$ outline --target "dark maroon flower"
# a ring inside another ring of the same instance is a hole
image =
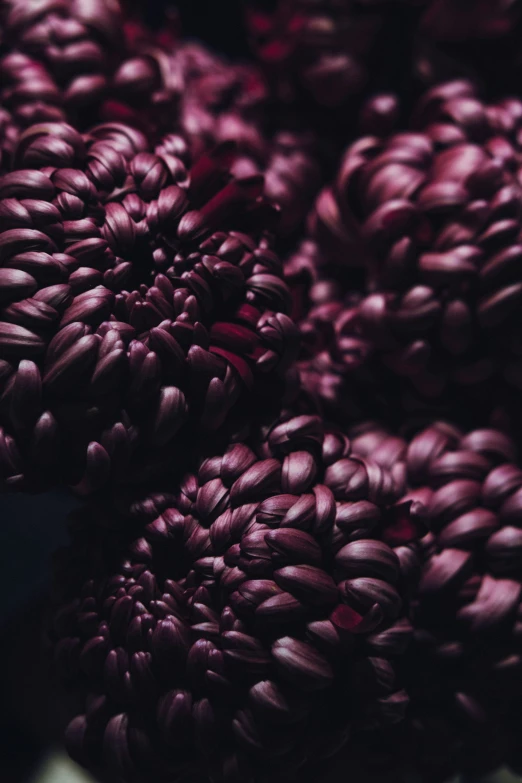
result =
[[[516,463],[515,443],[498,430],[475,430],[464,434],[452,425],[438,421],[406,442],[372,426],[358,427],[351,439],[353,449],[364,455],[369,453],[380,466],[395,465],[396,472],[405,468],[408,490],[396,506],[409,511],[407,516],[397,512],[395,529],[389,528],[385,540],[391,541],[396,530],[405,535],[418,521],[430,530],[421,541],[423,560],[418,592],[411,605],[415,640],[402,660],[402,676],[411,700],[407,720],[395,729],[359,736],[349,753],[360,752],[379,768],[381,780],[403,780],[407,772],[428,781],[443,781],[456,774],[480,776],[506,764],[516,765],[522,698],[522,530],[520,524],[522,501],[522,471]]]
[[[67,121],[81,131],[103,121],[120,122],[140,128],[156,146],[167,133],[180,133],[186,139],[194,160],[224,141],[234,141],[241,152],[236,168],[245,176],[261,172],[266,175],[266,195],[282,206],[282,216],[278,230],[285,235],[300,227],[320,185],[320,172],[315,153],[316,141],[309,133],[271,132],[267,139],[264,111],[267,99],[267,87],[256,66],[234,64],[196,44],[178,40],[178,32],[170,26],[155,34],[121,11],[117,2],[78,0],[49,0],[32,7],[20,0],[6,0],[0,7],[0,18],[6,37],[5,55],[0,59],[0,100],[12,115],[17,127],[22,129],[37,122]]]
[[[175,129],[188,140],[192,154],[197,156],[223,142],[234,142],[241,154],[233,169],[236,174],[246,176],[262,172],[265,176],[265,192],[267,197],[282,206],[278,232],[286,236],[300,227],[321,183],[321,169],[316,159],[316,140],[310,132],[281,131],[271,135],[265,132],[265,112],[267,100],[267,87],[256,67],[230,63],[199,45],[182,42],[173,47],[160,46],[158,41],[146,45],[136,45],[134,54],[123,61],[114,75],[111,95],[100,111],[107,120],[121,118],[144,129],[153,136]]]
[[[229,144],[193,160],[184,137],[170,134],[153,149],[142,133],[122,124],[100,125],[84,136],[62,123],[37,125],[22,133],[15,155],[16,168],[0,178],[0,269],[1,477],[3,487],[35,488],[64,481],[85,494],[113,479],[134,481],[168,468],[171,449],[181,457],[198,432],[218,432],[253,414],[263,399],[263,410],[284,392],[286,372],[297,350],[297,332],[288,315],[290,296],[281,276],[281,265],[264,230],[274,210],[262,197],[263,179],[259,174],[235,179],[229,171],[235,156]]]
[[[478,430],[465,434],[444,426],[436,425],[419,434],[409,445],[406,460],[408,476],[412,489],[405,499],[419,500],[425,510],[425,519],[431,531],[422,543],[425,557],[414,616],[416,645],[418,702],[422,704],[427,727],[437,710],[443,711],[449,723],[462,724],[465,736],[473,737],[474,732],[483,737],[491,730],[491,738],[498,741],[500,733],[494,725],[503,721],[515,706],[519,713],[522,703],[522,536],[519,505],[522,497],[522,472],[515,463],[516,449],[511,440],[496,430]],[[460,765],[473,765],[473,753],[464,742],[460,748],[452,742],[447,751],[456,753]],[[437,672],[437,686],[426,674],[432,669]]]
[[[407,533],[394,504],[403,487],[402,476],[352,451],[347,437],[324,428],[319,417],[303,416],[279,420],[207,458],[169,494],[153,494],[131,507],[134,521],[141,524],[138,532],[111,540],[82,513],[74,535],[77,540],[61,560],[60,601],[52,632],[57,667],[84,700],[67,733],[68,749],[78,761],[94,770],[104,769],[126,780],[166,779],[259,780],[293,780],[310,760],[329,757],[345,744],[351,724],[377,725],[401,718],[407,699],[394,675],[395,661],[405,650],[411,630],[402,605],[418,578],[417,546]],[[133,520],[122,520],[128,532]]]
[[[350,266],[359,267],[364,278],[362,288],[367,295],[350,314],[343,301],[343,286],[339,300],[345,306],[335,327],[336,337],[330,348],[330,359],[335,362],[351,353],[350,343],[366,345],[376,369],[380,389],[396,389],[394,397],[415,396],[431,405],[454,404],[456,399],[476,398],[483,413],[502,389],[521,389],[518,312],[522,291],[518,260],[522,248],[519,221],[522,205],[522,192],[519,181],[519,132],[522,104],[514,99],[484,105],[471,85],[464,81],[449,83],[430,90],[419,102],[412,118],[412,130],[394,134],[384,140],[374,136],[361,138],[347,149],[334,184],[319,196],[311,225],[326,260],[343,267],[345,277]]]
[[[234,170],[238,173],[255,172],[265,172],[265,193],[268,199],[277,204],[281,210],[281,217],[277,227],[278,234],[283,237],[295,234],[296,229],[301,227],[321,183],[321,168],[317,161],[315,140],[312,134],[281,131],[266,143],[260,154],[247,153],[237,164]],[[223,137],[229,136],[224,128]],[[234,134],[230,134],[230,138],[234,141]]]
[[[415,639],[405,663],[412,708],[407,734],[401,741],[416,749],[415,764],[431,779],[441,780],[454,772],[482,775],[512,761],[512,748],[522,705],[521,677],[522,665],[521,625],[522,609],[522,554],[516,506],[522,483],[522,473],[514,462],[515,450],[513,442],[496,430],[476,430],[464,435],[452,427],[436,424],[412,439],[406,457],[408,479],[412,488],[404,500],[418,504],[431,531],[423,541],[424,563],[414,615]]]
[[[339,425],[353,425],[354,421],[374,416],[399,425],[403,409],[397,402],[395,388],[379,363],[374,343],[358,329],[358,306],[363,298],[360,292],[365,285],[363,272],[358,268],[343,267],[330,263],[314,241],[306,239],[286,261],[285,274],[292,296],[292,315],[299,328],[301,336],[301,350],[298,365],[306,406],[312,400],[316,409]]]

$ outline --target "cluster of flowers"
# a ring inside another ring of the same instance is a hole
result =
[[[153,33],[106,0],[0,0],[0,487],[4,491],[69,487],[85,500],[71,524],[71,544],[56,557],[54,611],[47,634],[72,712],[66,740],[72,756],[95,773],[131,783],[310,781],[343,779],[359,754],[366,776],[383,766],[388,782],[412,773],[431,779],[520,762],[514,727],[522,724],[522,475],[515,442],[504,429],[522,423],[516,404],[522,385],[522,233],[522,100],[500,97],[484,101],[476,84],[463,76],[477,67],[471,39],[510,46],[521,16],[517,3],[419,0],[285,0],[242,4],[260,66],[238,65],[181,38],[176,25]],[[433,83],[414,104],[390,92],[408,72]],[[342,133],[350,145],[329,171]],[[395,52],[398,70],[384,76],[382,66]],[[440,76],[456,69],[462,78],[439,84]],[[362,97],[360,113],[342,110]]]

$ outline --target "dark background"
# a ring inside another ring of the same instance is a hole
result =
[[[166,0],[151,0],[143,4],[147,22],[153,26],[158,26],[166,9],[173,7],[177,8],[182,22],[182,28],[186,36],[199,38],[215,49],[222,51],[232,57],[246,56],[248,52],[242,18],[240,0],[180,0],[176,3],[170,3]],[[138,6],[140,2],[136,0],[134,5]]]

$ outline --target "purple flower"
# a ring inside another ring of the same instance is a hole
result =
[[[141,132],[121,124],[102,124],[83,136],[65,123],[37,125],[23,132],[14,154],[16,168],[0,178],[0,246],[2,254],[0,317],[2,485],[27,489],[65,482],[82,494],[93,492],[111,480],[134,482],[167,470],[194,445],[197,434],[236,428],[263,403],[264,409],[284,393],[287,373],[297,349],[298,334],[286,312],[290,305],[289,293],[281,277],[281,265],[264,230],[271,208],[262,195],[262,176],[233,177],[230,171],[235,152],[226,144],[194,160],[182,135],[169,134],[154,148]]]
[[[301,225],[321,183],[321,169],[316,158],[317,141],[310,132],[279,131],[273,135],[265,133],[268,92],[264,79],[255,67],[233,64],[195,44],[181,42],[171,49],[153,41],[144,46],[135,46],[131,55],[122,61],[114,76],[110,97],[101,109],[102,117],[111,120],[122,118],[156,136],[172,129],[174,116],[176,128],[188,141],[192,154],[197,156],[223,142],[233,142],[241,153],[233,165],[233,172],[239,176],[248,176],[260,173],[265,174],[265,194],[281,207],[281,218],[277,226],[278,233],[285,235],[293,233]]]
[[[522,656],[520,619],[522,615],[522,555],[516,509],[522,481],[522,473],[515,463],[515,446],[509,438],[496,430],[477,430],[464,435],[455,429],[435,425],[413,439],[408,448],[406,461],[412,487],[410,498],[420,497],[431,532],[423,542],[425,561],[419,587],[419,597],[414,611],[415,643],[412,647],[412,702],[416,716],[413,730],[424,744],[424,767],[434,762],[436,746],[439,759],[435,766],[450,765],[469,774],[481,774],[511,761],[512,749],[517,745],[516,722],[522,702],[520,683]],[[436,719],[437,713],[445,715],[446,728]]]
[[[358,735],[358,741],[351,745],[344,760],[336,763],[337,768],[353,763],[353,756],[359,754],[377,764],[378,780],[402,779],[407,772],[440,782],[455,774],[483,775],[507,763],[516,769],[522,694],[519,675],[522,670],[522,536],[519,522],[522,493],[522,472],[515,461],[516,451],[513,441],[497,430],[485,429],[464,433],[448,423],[436,422],[406,442],[372,425],[359,427],[351,434],[352,448],[362,455],[370,454],[383,468],[392,464],[405,470],[406,492],[397,504],[396,524],[390,528],[383,540],[390,542],[399,530],[406,537],[408,528],[427,526],[429,532],[421,539],[422,567],[417,592],[411,603],[414,641],[401,661],[403,680],[411,701],[406,721],[395,729]]]
[[[421,495],[427,523],[431,531],[423,543],[426,558],[419,587],[419,598],[416,613],[416,633],[420,647],[435,660],[444,660],[449,646],[453,647],[452,660],[456,667],[467,663],[468,675],[460,687],[470,705],[473,700],[481,704],[490,700],[519,698],[522,694],[510,678],[522,664],[519,635],[520,613],[522,609],[522,586],[520,582],[522,549],[518,526],[520,494],[522,498],[522,471],[514,464],[515,446],[508,437],[495,430],[477,430],[464,435],[456,430],[435,425],[413,439],[408,448],[406,464],[412,490],[407,499]],[[477,661],[477,667],[486,667],[479,677],[470,665],[479,638],[488,648],[487,660]],[[442,603],[445,607],[445,626],[440,625],[439,609]],[[506,655],[513,666],[503,664]]]
[[[324,305],[312,307],[302,327],[321,348],[307,369],[325,388],[323,393],[349,413],[351,385],[362,388],[368,398],[378,400],[393,390],[387,406],[397,411],[427,408],[437,412],[475,405],[481,421],[520,388],[518,309],[522,292],[517,261],[520,248],[519,212],[522,207],[522,193],[518,179],[518,133],[522,106],[515,98],[485,105],[468,82],[460,81],[433,88],[422,97],[412,115],[411,129],[385,138],[362,137],[348,148],[340,165],[337,180],[320,195],[310,224],[323,258],[316,289],[334,279],[338,287],[330,286]],[[355,286],[366,294],[358,301],[344,294]],[[318,336],[322,319],[329,331]]]
[[[400,720],[407,700],[395,675],[395,661],[405,651],[411,630],[406,615],[408,598],[418,577],[418,568],[411,567],[418,554],[417,545],[405,531],[406,508],[400,534],[395,504],[404,488],[401,476],[352,450],[347,437],[324,428],[320,418],[306,415],[280,419],[200,461],[198,469],[167,494],[150,495],[134,503],[123,526],[130,533],[104,532],[82,511],[74,529],[75,544],[60,558],[58,604],[52,632],[57,667],[73,688],[88,694],[66,733],[70,752],[84,765],[134,780],[145,780],[153,768],[158,776],[224,780],[294,779],[306,764],[335,753],[345,744],[351,726]]]
[[[122,12],[117,3],[79,0],[48,1],[30,9],[20,0],[5,0],[0,13],[6,45],[0,63],[2,105],[11,112],[15,127],[22,129],[38,122],[69,122],[78,129],[85,130],[96,122],[115,121],[138,127],[155,146],[170,132],[180,133],[188,143],[193,157],[198,158],[226,140],[235,142],[242,154],[236,159],[234,172],[243,177],[258,173],[266,174],[266,195],[284,208],[278,230],[284,234],[292,233],[301,225],[320,184],[320,169],[315,159],[315,140],[307,133],[277,132],[271,140],[265,136],[267,88],[262,77],[254,66],[231,64],[199,45],[178,40],[178,31],[167,30],[154,34]]]

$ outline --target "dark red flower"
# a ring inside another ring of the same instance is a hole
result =
[[[380,780],[402,780],[407,771],[428,781],[443,781],[456,774],[481,776],[505,764],[516,765],[522,697],[522,534],[520,522],[522,505],[522,471],[515,462],[516,450],[513,441],[497,430],[482,429],[463,433],[448,423],[437,422],[413,437],[408,443],[372,426],[357,428],[351,440],[353,448],[385,466],[392,462],[398,471],[405,468],[408,489],[397,505],[410,510],[407,517],[398,520],[397,531],[406,531],[417,519],[430,530],[421,541],[423,560],[418,593],[412,602],[413,642],[403,659],[402,677],[411,700],[406,722],[392,731],[361,735],[349,753],[360,752],[380,768]]]
[[[0,60],[0,101],[11,113],[15,126],[22,129],[38,122],[66,121],[82,131],[102,121],[121,122],[141,129],[155,146],[168,133],[181,133],[188,142],[192,156],[197,158],[223,141],[234,140],[242,154],[236,165],[243,175],[266,172],[266,195],[284,207],[278,230],[285,235],[300,227],[320,184],[320,169],[315,158],[316,141],[307,133],[271,132],[267,139],[264,111],[268,88],[255,66],[234,64],[196,44],[178,40],[179,32],[170,26],[154,33],[121,11],[119,3],[84,0],[47,0],[34,7],[20,0],[6,0],[0,7],[0,19],[5,35],[4,55]]]
[[[397,399],[396,384],[379,362],[374,342],[358,328],[358,307],[363,297],[360,292],[364,285],[364,274],[360,268],[340,267],[330,263],[314,241],[306,239],[285,262],[285,274],[292,296],[292,315],[301,333],[301,349],[298,367],[306,404],[313,400],[315,408],[338,425],[350,426],[355,421],[373,416],[383,419],[391,425],[400,423],[404,407]]]
[[[142,39],[129,39],[126,56],[120,60],[113,76],[111,100],[122,104],[125,111],[135,111],[135,121],[146,125],[147,130],[159,132],[172,129],[173,118],[167,112],[176,109],[176,120],[195,144],[215,142],[217,129],[215,125],[228,117],[238,115],[244,121],[260,121],[268,97],[266,85],[256,66],[230,63],[224,57],[210,51],[200,44],[184,41],[163,43],[158,36]],[[256,141],[256,131],[251,127],[243,131]],[[111,107],[107,106],[104,111],[110,111]]]
[[[133,56],[122,61],[114,76],[111,98],[102,106],[102,116],[112,120],[121,118],[136,125],[155,137],[174,128],[188,140],[192,154],[198,156],[222,142],[234,142],[241,154],[234,166],[235,173],[245,176],[261,172],[265,174],[265,194],[281,206],[281,218],[277,229],[280,234],[288,235],[300,227],[321,183],[321,172],[316,153],[317,141],[310,132],[279,131],[274,134],[266,132],[267,86],[255,66],[233,64],[197,44],[181,42],[174,47],[161,46],[158,41],[137,46]]]
[[[121,520],[128,533],[109,538],[82,512],[72,548],[60,559],[60,604],[52,629],[56,665],[83,701],[67,732],[68,749],[78,761],[94,770],[104,769],[127,780],[166,779],[233,781],[299,779],[304,764],[333,755],[344,745],[351,725],[376,725],[401,719],[407,699],[394,675],[395,659],[404,652],[411,630],[402,606],[418,579],[417,547],[410,536],[398,535],[399,507],[391,507],[403,488],[402,475],[352,451],[347,437],[325,429],[319,418],[306,415],[279,420],[209,456],[169,494],[149,495],[131,508],[140,530],[129,534],[134,519]]]
[[[374,358],[364,366],[376,368],[379,389],[391,390],[395,407],[405,408],[404,395],[416,397],[430,405],[452,405],[471,396],[478,402],[483,420],[499,389],[521,389],[518,312],[522,291],[518,260],[522,249],[519,219],[522,208],[522,192],[519,180],[521,103],[514,99],[485,105],[468,82],[452,82],[430,90],[419,102],[412,118],[412,129],[383,139],[374,136],[361,138],[347,149],[334,184],[319,196],[311,225],[325,260],[343,267],[346,278],[349,266],[360,268],[365,296],[349,314],[342,299],[347,286],[342,286],[338,300],[341,308],[328,360],[345,362],[355,343]],[[357,363],[365,359],[358,350]]]
[[[264,230],[274,211],[262,197],[263,179],[259,174],[235,179],[229,171],[236,155],[228,144],[194,160],[183,136],[168,134],[154,149],[142,133],[122,124],[100,125],[84,136],[63,123],[37,125],[22,133],[15,155],[16,168],[0,179],[0,247],[2,255],[0,317],[1,416],[0,470],[3,487],[34,488],[65,481],[81,492],[91,492],[111,479],[136,481],[169,466],[165,451],[183,454],[197,432],[216,432],[253,414],[262,399],[264,408],[283,394],[286,372],[297,350],[297,331],[286,313],[290,305],[289,293],[281,277],[281,265]]]
[[[522,493],[522,472],[515,463],[516,451],[512,440],[495,430],[478,430],[465,434],[438,424],[419,434],[409,445],[406,460],[408,475],[412,489],[405,499],[415,499],[424,506],[430,533],[422,543],[425,557],[414,616],[415,627],[416,685],[420,727],[427,747],[434,749],[435,744],[429,735],[437,713],[444,714],[448,725],[461,725],[461,742],[449,741],[445,751],[454,754],[459,768],[472,770],[481,752],[476,750],[478,736],[494,748],[509,732],[509,717],[514,707],[519,714],[522,702],[522,531],[519,524]]]

